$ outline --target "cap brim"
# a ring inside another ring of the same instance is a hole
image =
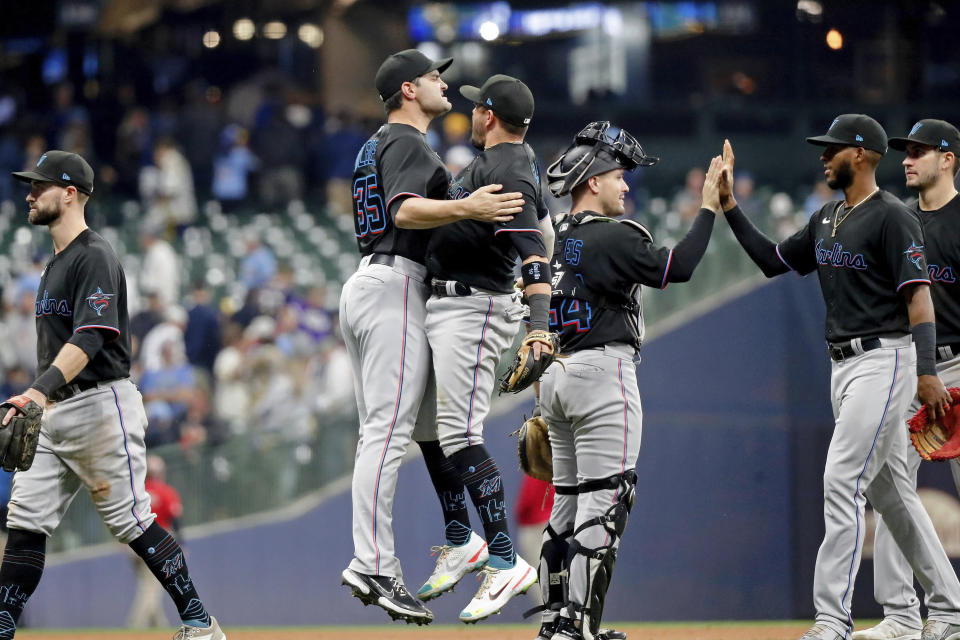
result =
[[[850,142],[827,135],[823,135],[821,136],[809,137],[805,140],[810,144],[818,146],[827,146],[836,144],[846,146],[854,146]]]
[[[39,181],[46,182],[56,182],[48,177],[33,171],[24,171],[20,172],[13,172],[12,176],[18,180],[25,182]]]
[[[907,144],[911,142],[934,148],[938,148],[934,145],[933,145],[928,142],[907,137],[902,138],[892,138],[888,139],[888,147],[902,152],[907,150],[906,149]]]
[[[482,104],[482,93],[479,87],[465,85],[458,88],[461,95],[475,104]]]
[[[446,69],[450,67],[453,61],[453,57],[447,58],[436,61],[423,73],[425,74],[437,70],[442,74]]]

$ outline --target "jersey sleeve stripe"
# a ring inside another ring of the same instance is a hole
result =
[[[775,247],[775,251],[778,257],[783,264],[789,269],[793,271],[797,271],[784,259],[779,249],[779,242]]]
[[[397,194],[390,199],[387,203],[387,210],[389,211],[390,206],[394,200],[400,197],[410,197],[423,198],[422,195],[410,192],[403,192]]]
[[[102,325],[83,325],[74,329],[73,333],[75,334],[80,331],[86,329],[102,329],[109,330],[115,332],[119,335],[120,333],[119,329],[114,327]]]
[[[667,264],[665,268],[660,288],[665,289],[667,285],[667,279],[673,256],[673,249],[671,249],[668,258]]]
[[[507,228],[503,228],[494,232],[495,236],[502,232],[526,232],[535,233],[542,236],[542,231],[539,229],[521,229]]]
[[[914,279],[905,281],[898,285],[896,290],[899,292],[901,288],[907,285],[912,284],[924,283],[930,285],[930,279],[919,278],[921,279]]]

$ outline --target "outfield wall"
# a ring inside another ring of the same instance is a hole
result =
[[[608,619],[635,620],[743,619],[784,618],[809,615],[813,559],[823,532],[820,477],[832,421],[828,401],[829,366],[822,340],[823,306],[815,279],[780,278],[651,340],[645,347],[639,377],[644,406],[644,435],[638,466],[638,497],[621,550],[608,603]],[[339,574],[351,556],[349,493],[343,491],[300,516],[188,540],[188,563],[209,608],[227,625],[300,625],[384,622],[387,618],[377,607],[364,608],[339,585]],[[128,551],[119,547],[119,552],[49,567],[29,607],[28,621],[35,626],[121,626],[134,584]],[[404,561],[406,583],[415,590],[432,569],[429,546],[440,542],[441,518],[422,462],[417,458],[402,467],[394,512],[399,554]],[[513,439],[506,436],[518,423],[526,404],[490,421],[485,430],[489,448],[501,462],[508,496],[518,488]],[[469,576],[455,592],[430,604],[440,621],[453,621],[478,584]],[[499,620],[516,622],[528,603],[511,603]]]

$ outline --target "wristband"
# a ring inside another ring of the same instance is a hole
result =
[[[935,359],[936,337],[936,325],[932,322],[923,322],[911,327],[917,355],[917,375],[936,375],[936,363]]]
[[[523,281],[525,287],[534,284],[542,283],[547,284],[551,284],[551,273],[549,263],[541,261],[534,261],[521,265],[520,269]]]
[[[528,305],[530,309],[530,330],[537,330],[548,331],[549,324],[548,323],[549,309],[551,297],[549,294],[536,294],[528,295]]]
[[[48,397],[54,391],[63,386],[66,382],[64,375],[57,366],[51,365],[46,371],[36,378],[30,387],[39,391]]]

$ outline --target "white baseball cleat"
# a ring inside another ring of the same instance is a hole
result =
[[[943,621],[928,619],[922,630],[921,635],[921,640],[956,640],[960,639],[960,625],[951,624]]]
[[[172,640],[226,640],[226,636],[222,631],[216,619],[211,616],[210,627],[203,628],[186,625],[181,625]]]
[[[837,632],[822,623],[816,623],[805,633],[801,636],[800,640],[844,640],[844,635]]]
[[[537,571],[519,556],[516,556],[516,563],[514,567],[509,569],[494,569],[488,565],[482,568],[483,579],[480,587],[473,599],[459,614],[460,620],[465,623],[474,623],[486,618],[500,611],[512,597],[525,592],[538,581]]]
[[[477,570],[487,562],[489,555],[486,541],[473,531],[466,544],[458,547],[447,545],[431,547],[431,555],[439,554],[434,571],[417,593],[417,597],[423,601],[433,599],[450,590],[468,573]]]
[[[920,628],[914,628],[897,621],[891,618],[884,618],[880,623],[873,627],[852,633],[852,640],[920,640],[921,632]]]

